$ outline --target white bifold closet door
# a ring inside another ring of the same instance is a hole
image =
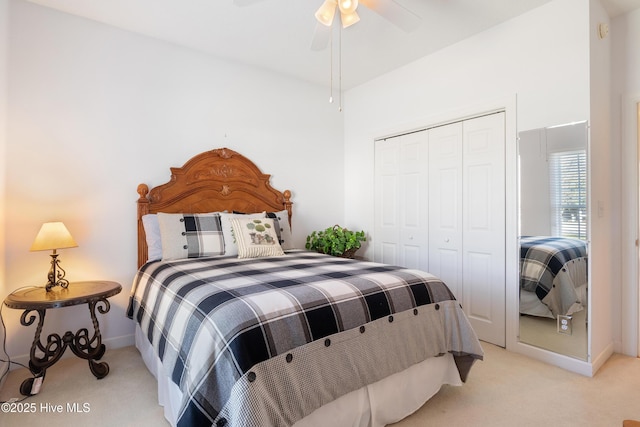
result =
[[[420,268],[440,277],[450,288],[462,305],[480,339],[501,346],[505,346],[505,122],[503,112],[462,121],[376,142],[376,185],[374,255],[376,261]],[[421,254],[421,264],[409,264],[405,249],[408,237],[413,244],[411,251]],[[400,147],[412,140],[420,149],[414,149],[413,163],[407,162],[408,151]],[[411,224],[426,224],[426,227],[402,227],[407,218],[412,218]],[[405,169],[403,165],[411,163],[415,167]],[[415,179],[406,179],[408,174]],[[411,233],[401,232],[410,229]],[[410,182],[407,189],[402,188]]]
[[[375,181],[376,192],[375,207],[376,220],[374,245],[375,259],[387,264],[404,266],[428,271],[428,218],[427,208],[428,200],[425,193],[427,186],[427,159],[428,151],[426,132],[417,132],[376,142],[375,165],[376,172]]]
[[[505,323],[505,231],[505,128],[504,113],[498,113],[451,124],[429,130],[429,271],[442,279],[452,290],[462,305],[480,339],[504,347],[506,338]]]

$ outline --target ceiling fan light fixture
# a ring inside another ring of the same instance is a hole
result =
[[[354,10],[353,12],[346,14],[341,12],[341,20],[343,28],[346,28],[356,23],[360,20],[359,16]]]
[[[332,25],[335,14],[337,2],[336,0],[325,0],[321,7],[316,11],[315,16],[318,21],[324,25],[328,26]]]
[[[358,6],[358,0],[337,0],[339,9],[340,9],[342,15],[347,15],[351,14],[355,12]]]

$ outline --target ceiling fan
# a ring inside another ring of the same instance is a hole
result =
[[[359,4],[366,6],[406,32],[411,32],[419,26],[421,18],[417,15],[394,0],[325,0],[315,14],[317,21],[316,27],[311,45],[311,50],[322,50],[331,45],[331,57],[333,58],[333,43],[331,43],[335,15],[338,11],[342,28],[346,28],[360,21],[357,11]],[[342,106],[342,74],[341,53],[338,53],[338,77],[339,111],[343,111]],[[330,65],[330,91],[329,102],[333,103],[334,74],[332,58]],[[264,0],[234,0],[234,4],[238,6],[248,6]],[[342,44],[339,38],[338,45]]]
[[[315,16],[318,21],[311,46],[312,50],[321,50],[325,48],[329,42],[330,36],[330,29],[333,24],[336,12],[340,13],[340,20],[343,28],[346,28],[358,22],[360,19],[357,13],[357,9],[360,3],[375,12],[401,29],[407,32],[411,32],[419,26],[421,18],[417,15],[394,0],[324,0],[324,2],[316,12]],[[234,0],[234,4],[238,6],[248,6],[264,0]]]

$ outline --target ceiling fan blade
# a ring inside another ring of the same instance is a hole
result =
[[[416,29],[420,25],[421,19],[418,15],[398,3],[393,0],[360,0],[360,3],[377,13],[406,32],[410,32]]]
[[[313,37],[311,44],[311,50],[318,51],[325,49],[328,46],[331,36],[332,27],[329,27],[318,22],[317,21]]]
[[[235,0],[233,1],[236,6],[243,7],[252,5],[260,2],[264,0]]]

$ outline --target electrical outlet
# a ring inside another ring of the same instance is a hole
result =
[[[563,334],[572,335],[572,316],[568,315],[559,315],[557,319],[557,331],[558,333]]]

